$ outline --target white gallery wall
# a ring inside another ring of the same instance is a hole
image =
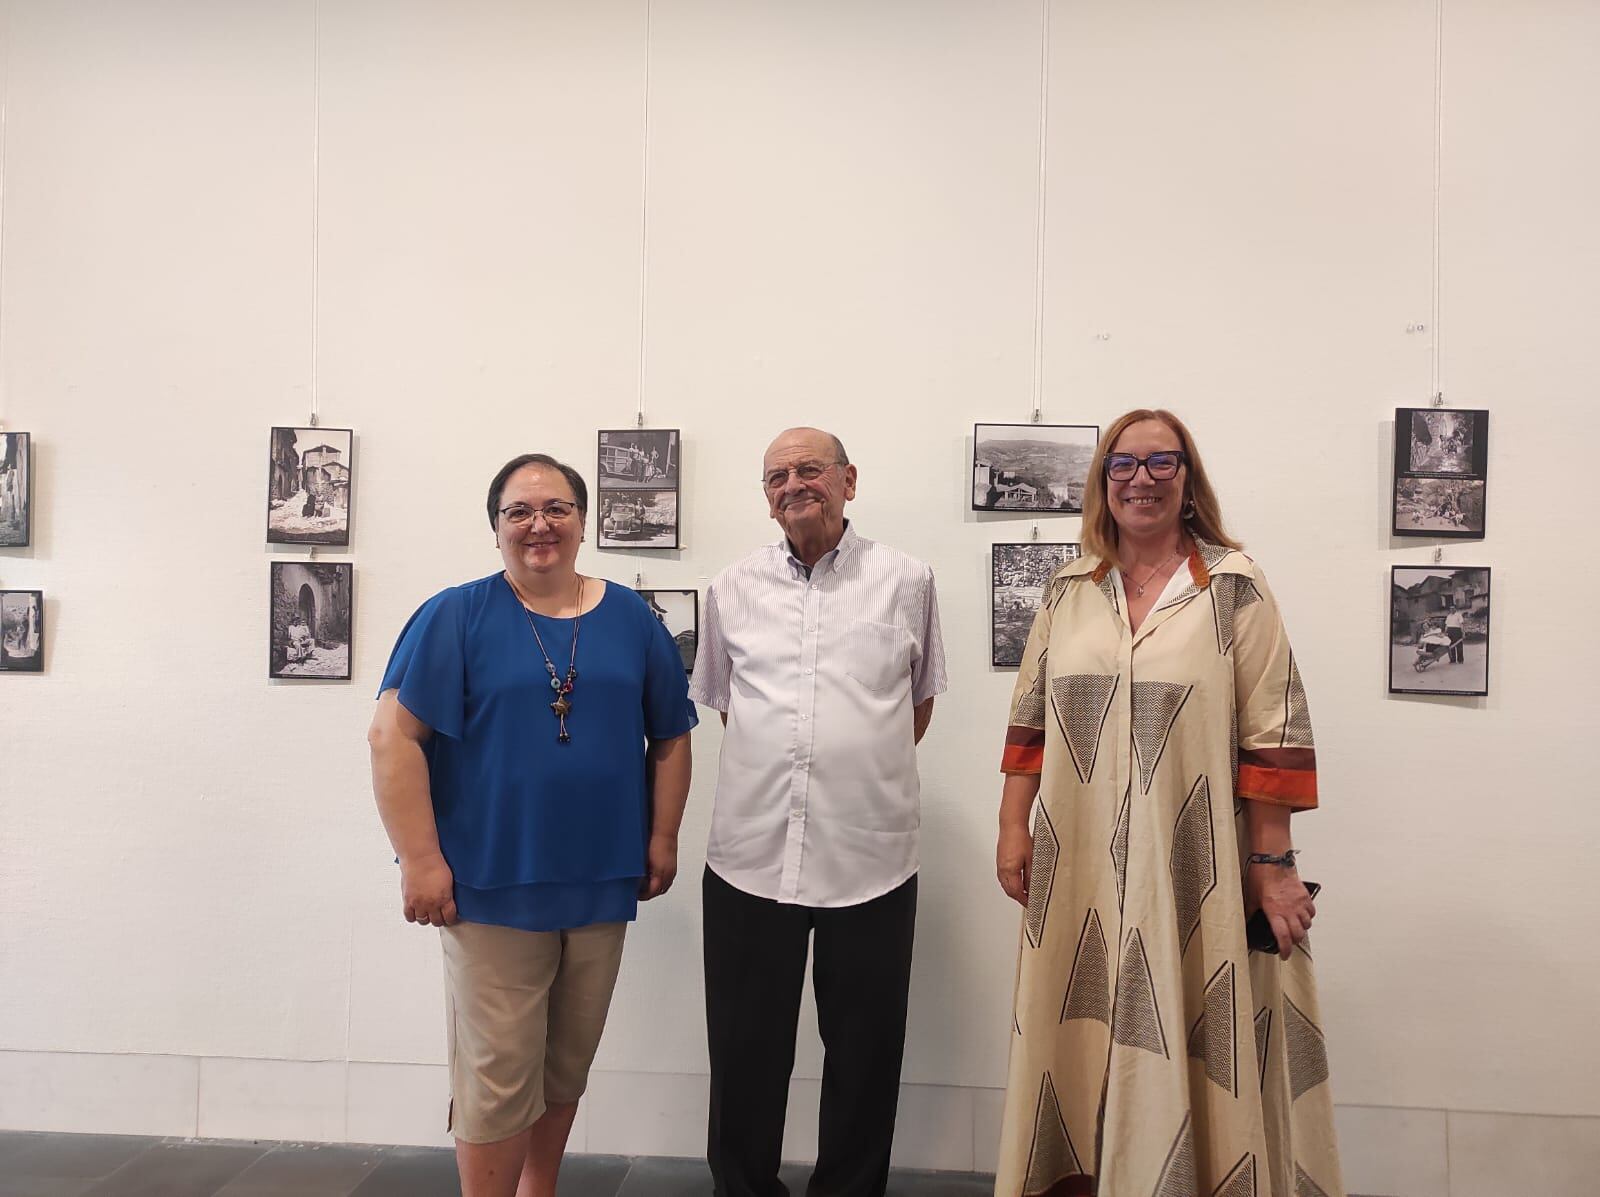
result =
[[[684,430],[683,550],[585,553],[579,568],[631,586],[692,587],[775,533],[757,483],[762,447],[794,422],[836,430],[861,468],[858,528],[930,561],[937,573],[952,682],[923,745],[924,865],[898,1162],[959,1170],[993,1166],[1019,917],[992,879],[997,767],[1013,674],[988,667],[988,545],[1031,536],[1032,520],[967,510],[972,423],[1045,420],[1104,424],[1130,405],[1170,406],[1192,422],[1234,528],[1271,574],[1301,659],[1318,733],[1324,809],[1296,819],[1306,874],[1324,883],[1315,943],[1350,1188],[1371,1194],[1590,1193],[1600,1164],[1599,903],[1600,785],[1587,753],[1597,731],[1594,521],[1600,429],[1600,6],[1590,3],[1015,0],[842,0],[804,4],[731,0],[2,0],[0,26],[0,421],[35,438],[34,544],[0,552],[0,587],[44,589],[49,643],[42,676],[0,676],[0,1127],[177,1135],[443,1143],[443,1019],[437,939],[399,918],[395,868],[370,800],[364,731],[387,653],[407,614],[435,590],[497,569],[482,493],[498,464],[519,451],[549,450],[594,475],[595,429],[647,423]],[[1492,408],[1487,538],[1444,545],[1444,563],[1493,567],[1491,694],[1486,700],[1386,695],[1389,567],[1432,561],[1432,543],[1388,536],[1392,414],[1438,390],[1452,406]],[[706,1079],[697,892],[721,731],[712,717],[695,734],[696,776],[675,890],[641,913],[574,1145],[586,1151],[696,1155],[703,1146]],[[304,422],[315,403],[322,424],[356,430],[352,546],[356,608],[352,683],[267,682],[268,560],[304,558],[263,544],[269,426]],[[820,1047],[803,1027],[788,1147],[814,1153]],[[1077,540],[1076,518],[1040,520],[1040,538]]]

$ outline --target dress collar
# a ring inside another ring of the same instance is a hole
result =
[[[793,570],[800,574],[808,574],[825,566],[835,572],[855,550],[861,539],[847,518],[841,538],[835,548],[824,554],[809,571],[798,557],[792,544],[787,537],[780,539],[777,546]]]

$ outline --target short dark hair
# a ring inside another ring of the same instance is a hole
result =
[[[496,474],[489,485],[487,499],[487,515],[492,528],[497,528],[501,496],[508,479],[516,472],[525,467],[535,465],[557,470],[563,475],[573,494],[581,517],[587,516],[588,492],[585,481],[576,469],[546,454],[534,453],[520,455],[507,462]]]
[[[837,464],[841,466],[847,466],[850,464],[849,459],[841,440],[837,435],[829,434],[832,438],[834,444],[837,460]]]

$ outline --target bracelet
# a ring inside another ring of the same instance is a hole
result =
[[[1276,855],[1265,853],[1251,853],[1247,859],[1247,864],[1262,864],[1277,865],[1289,868],[1295,867],[1298,850],[1290,848],[1280,855]]]

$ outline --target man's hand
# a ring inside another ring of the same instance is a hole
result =
[[[638,897],[642,900],[647,901],[666,893],[674,882],[677,870],[677,855],[678,849],[676,836],[653,834],[647,849],[647,872],[640,885]]]
[[[457,923],[459,918],[453,895],[453,874],[441,853],[401,863],[401,883],[404,915],[408,922],[441,927]]]

